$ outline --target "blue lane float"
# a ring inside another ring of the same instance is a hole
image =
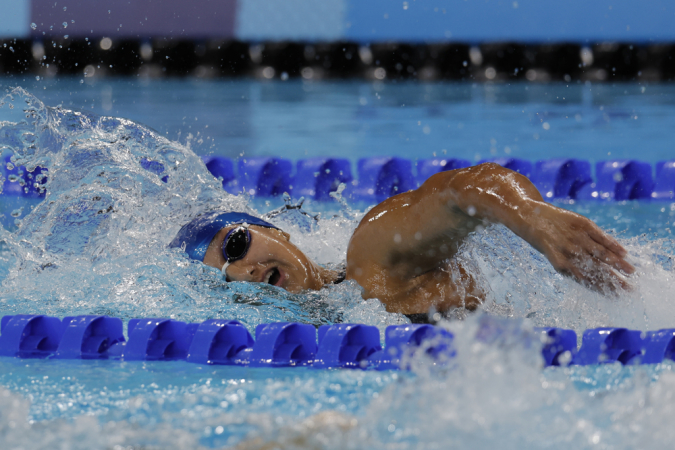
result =
[[[251,350],[248,360],[242,362],[253,367],[278,367],[311,365],[317,351],[316,330],[313,325],[297,323],[271,323],[257,325],[255,332],[256,340]]]
[[[628,200],[639,200],[650,199],[654,190],[654,182],[652,176],[652,169],[651,165],[645,162],[630,160],[616,160],[614,161],[601,161],[596,164],[596,178],[597,194],[592,196],[602,200],[615,200],[619,201]]]
[[[396,157],[379,157],[363,158],[357,161],[357,178],[353,178],[351,161],[343,158],[311,158],[298,160],[295,166],[289,159],[266,157],[241,159],[236,162],[226,157],[209,156],[201,158],[209,172],[220,181],[224,190],[234,194],[242,192],[263,197],[277,196],[287,192],[297,197],[304,197],[319,201],[330,201],[332,194],[344,183],[343,197],[354,201],[379,202],[389,197],[418,187],[431,176],[437,173],[472,166],[469,160],[450,158],[436,158],[414,161]],[[596,162],[594,179],[590,162],[576,159],[552,159],[533,162],[516,158],[497,158],[479,161],[496,163],[529,177],[546,200],[600,200],[615,201],[638,200],[675,200],[675,161],[661,161],[656,164],[654,176],[651,164],[635,160],[613,160]],[[9,196],[40,199],[44,197],[48,170],[38,167],[29,173],[25,167],[14,167],[9,157],[5,155],[0,171],[4,179],[3,193]],[[163,163],[142,157],[139,162],[142,168],[157,175],[164,182],[168,182],[169,176]]]
[[[394,195],[408,191],[416,187],[416,183],[412,173],[412,162],[406,159],[394,157],[378,157],[374,158],[361,158],[357,164],[358,179],[349,184],[343,193],[344,197],[357,201],[380,202]]]
[[[157,318],[131,319],[128,324],[128,331],[129,339],[121,354],[122,358],[126,360],[147,360],[154,361],[183,360],[187,359],[188,351],[193,337],[199,325],[169,319]]]
[[[573,364],[583,365],[602,364],[619,362],[624,365],[632,365],[640,363],[645,347],[640,331],[630,330],[623,328],[598,328],[585,331],[582,338],[582,344],[579,350],[573,357]]]
[[[65,359],[104,359],[108,357],[108,351],[117,345],[125,342],[122,319],[103,316],[86,315],[88,316],[66,317],[61,321],[62,335],[54,358]]]
[[[388,327],[385,331],[385,348],[381,347],[378,327],[359,324],[341,324],[321,326],[318,331],[313,325],[297,323],[271,323],[256,326],[255,339],[239,321],[212,319],[199,323],[190,323],[164,318],[131,319],[128,324],[128,341],[122,334],[123,325],[121,319],[104,316],[86,315],[60,319],[42,315],[16,315],[3,317],[1,323],[0,356],[27,358],[88,359],[107,359],[131,361],[172,361],[181,360],[193,363],[215,365],[235,365],[255,367],[282,367],[309,366],[317,369],[340,368],[391,370],[398,368],[403,357],[424,344],[426,354],[437,359],[443,354],[453,357],[452,334],[435,326],[414,324]]]
[[[390,157],[361,158],[357,163],[357,179],[351,176],[351,163],[345,159],[319,158],[298,160],[295,175],[291,175],[292,161],[275,158],[253,158],[240,165],[238,178],[230,168],[225,174],[212,163],[207,166],[216,177],[223,177],[224,188],[229,192],[239,192],[243,190],[253,195],[270,196],[285,192],[321,201],[330,199],[330,195],[342,183],[347,184],[343,196],[351,200],[375,202],[419,186],[431,176],[440,172],[472,166],[469,160],[450,158],[435,158],[418,160],[414,163],[404,158]],[[533,162],[516,158],[496,158],[483,160],[478,163],[492,162],[529,177],[547,200],[613,200],[617,201],[654,199],[661,200],[675,200],[675,161],[662,161],[657,163],[654,177],[650,163],[633,160],[600,161],[593,166],[586,160],[560,158]],[[204,161],[223,160],[227,158],[213,157]],[[594,167],[595,178],[591,175]],[[275,166],[269,165],[273,159]]]
[[[539,190],[544,199],[591,199],[590,188],[593,182],[591,175],[591,164],[587,161],[572,159],[553,159],[549,160],[538,161],[535,165],[533,174],[531,180]]]
[[[666,329],[644,332],[622,328],[604,327],[586,330],[583,334],[581,347],[577,349],[576,336],[573,330],[569,330],[557,328],[539,328],[535,330],[544,334],[542,353],[546,366],[564,365],[560,359],[564,354],[566,360],[572,365],[590,365],[620,363],[623,365],[656,364],[675,360],[675,329]]]
[[[574,331],[560,328],[547,327],[545,328],[535,328],[535,332],[542,333],[542,354],[545,366],[559,366],[569,364],[572,360],[572,356],[577,352],[577,336]]]
[[[325,325],[320,327],[318,331],[319,344],[317,353],[312,366],[318,368],[364,368],[370,365],[369,358],[374,354],[381,351],[379,330],[373,326],[357,324],[340,324],[331,326]]]
[[[254,341],[249,331],[239,321],[211,319],[199,324],[190,345],[188,355],[186,360],[191,363],[221,365],[235,365],[246,358],[244,354],[253,347]]]
[[[202,157],[202,160],[209,171],[214,177],[220,180],[224,190],[231,193],[235,193],[240,190],[236,175],[235,176],[234,164],[232,160],[228,158],[218,157]]]
[[[650,331],[646,333],[644,351],[641,362],[644,364],[657,364],[662,362],[665,360],[675,360],[675,329],[663,329],[656,331]]]
[[[57,318],[40,315],[15,315],[13,316],[4,316],[0,323],[0,356],[12,356],[24,358],[46,358],[52,356],[56,351],[62,336],[62,322]]]
[[[332,192],[336,191],[341,183],[347,184],[342,196],[351,200],[375,202],[419,186],[435,173],[472,166],[468,160],[449,158],[436,158],[419,160],[414,165],[411,160],[395,157],[375,157],[359,159],[357,163],[358,178],[354,179],[351,174],[351,164],[347,159],[317,158],[298,160],[295,175],[291,174],[293,165],[291,161],[278,158],[253,158],[239,161],[238,166],[239,177],[235,176],[232,163],[227,163],[225,158],[214,157],[205,159],[208,169],[218,178],[222,177],[224,188],[229,192],[246,192],[252,195],[269,196],[279,195],[285,192],[318,200],[329,200]],[[635,160],[621,160],[601,161],[595,164],[595,180],[591,174],[591,162],[575,159],[552,159],[533,162],[516,158],[496,158],[483,160],[478,163],[492,162],[529,177],[547,200],[559,199],[568,200],[675,200],[675,161],[662,161],[657,163],[655,178],[652,173],[652,166],[648,163]]]
[[[336,191],[341,183],[349,183],[353,181],[350,161],[346,159],[328,158],[311,158],[297,161],[297,167],[296,174],[293,181],[293,187],[292,192],[297,197],[303,196],[309,198],[320,201],[326,201],[331,199],[330,194]]]
[[[413,324],[414,325],[390,326],[385,331],[385,348],[371,356],[370,359],[378,370],[391,370],[408,367],[403,365],[406,357],[418,348],[424,346],[424,351],[427,356],[437,360],[443,356],[450,359],[456,355],[452,344],[453,335],[446,330],[431,325],[421,324]]]
[[[243,324],[235,320],[210,319],[201,323],[189,323],[166,318],[131,319],[128,324],[128,341],[123,334],[123,323],[119,318],[91,315],[58,318],[41,315],[9,315],[0,320],[0,356],[25,358],[58,359],[104,359],[134,361],[185,361],[198,364],[261,367],[296,367],[392,370],[409,368],[406,362],[412,353],[422,351],[436,363],[443,364],[456,355],[452,333],[433,325],[415,324],[388,326],[385,331],[385,345],[381,346],[378,327],[360,324],[324,325],[317,330],[313,325],[287,322],[257,325],[254,339]],[[577,348],[577,336],[574,331],[560,328],[535,328],[534,332],[541,335],[543,366],[590,365],[619,363],[623,365],[656,364],[675,360],[675,328],[644,332],[623,328],[597,328],[584,331],[581,347]]]
[[[675,161],[659,161],[656,165],[656,173],[654,191],[651,198],[663,200],[671,200],[675,199]]]
[[[272,158],[260,157],[258,158],[252,158],[240,159],[237,164],[239,177],[239,184],[240,190],[251,195],[257,195],[265,197],[277,196],[287,192],[292,192],[292,185],[291,181],[292,165],[291,161],[279,158]]]

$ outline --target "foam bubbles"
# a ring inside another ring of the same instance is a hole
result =
[[[537,347],[531,343],[527,325],[512,321],[497,322],[498,336],[487,342],[475,339],[483,327],[495,327],[494,319],[478,317],[454,325],[458,355],[451,370],[429,370],[418,364],[415,378],[405,378],[388,386],[368,408],[364,426],[374,434],[383,447],[397,443],[403,448],[425,448],[442,442],[445,448],[503,448],[508,449],[551,448],[555,449],[584,448],[630,449],[639,447],[664,448],[675,433],[666,423],[673,410],[672,402],[665,399],[675,394],[675,376],[670,365],[651,367],[625,367],[618,365],[542,369],[536,357]],[[395,431],[391,433],[390,424],[395,424]]]
[[[636,237],[619,239],[629,252],[628,260],[636,267],[636,273],[627,279],[634,289],[615,293],[600,293],[585,287],[556,272],[543,256],[503,226],[491,226],[485,230],[472,234],[461,249],[458,259],[465,265],[474,268],[474,272],[479,281],[487,290],[487,300],[483,306],[484,311],[503,317],[527,317],[539,326],[552,326],[576,329],[579,333],[588,328],[603,326],[619,326],[645,330],[672,326],[675,321],[675,296],[668,287],[673,276],[671,257],[673,250],[672,240],[667,238],[649,239]]]
[[[187,259],[181,250],[167,248],[180,226],[203,211],[217,209],[254,212],[247,197],[227,194],[191,150],[129,120],[49,107],[21,89],[15,89],[7,97],[25,100],[27,120],[19,123],[3,122],[0,126],[0,145],[12,150],[15,165],[48,167],[47,197],[24,217],[16,231],[1,234],[8,256],[1,261],[5,275],[0,300],[0,311],[4,314],[32,312],[61,316],[76,314],[107,314],[124,318],[158,316],[194,321],[215,317],[237,318],[252,327],[262,322],[295,321],[319,324],[330,323],[343,317],[347,306],[360,312],[354,316],[362,321],[387,324],[401,322],[401,316],[387,313],[381,305],[365,303],[360,309],[361,290],[347,283],[333,299],[326,291],[297,295],[270,286],[247,283],[225,283],[219,271]],[[336,265],[343,261],[349,237],[356,226],[359,213],[346,212],[319,220],[308,232],[291,223],[282,223],[293,234],[293,241],[321,264]],[[154,171],[145,170],[140,164],[152,160]]]

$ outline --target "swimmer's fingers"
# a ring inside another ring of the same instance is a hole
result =
[[[592,240],[608,249],[615,254],[622,258],[626,256],[627,252],[623,246],[617,241],[599,228],[597,225],[594,224],[586,230],[588,235]]]
[[[606,264],[622,272],[630,275],[635,271],[634,267],[622,257],[607,247],[594,240],[589,243],[589,248],[588,250],[591,256],[595,258],[598,262]]]
[[[594,290],[605,293],[608,292],[616,292],[620,290],[632,290],[632,286],[619,274],[596,258],[587,256],[576,258],[572,261],[566,267],[559,271],[564,274],[572,277],[582,284]]]
[[[606,233],[599,227],[591,221],[586,218],[586,225],[584,230],[591,242],[587,247],[589,252],[592,256],[616,269],[621,271],[626,274],[630,274],[634,273],[635,269],[632,265],[625,260],[627,253],[626,249],[617,241]]]
[[[620,272],[618,273],[611,268],[607,266],[602,267],[600,261],[595,260],[595,262],[599,268],[594,277],[595,282],[594,286],[597,286],[599,291],[604,292],[608,291],[615,292],[620,290],[627,291],[632,291],[633,287]]]
[[[572,278],[577,282],[586,286],[592,287],[592,283],[588,280],[586,274],[579,268],[572,264],[567,267],[559,268],[558,271],[563,275]]]
[[[601,292],[607,291],[616,292],[621,290],[626,291],[632,291],[633,287],[621,274],[608,267],[605,267],[600,269],[596,275],[596,285]]]

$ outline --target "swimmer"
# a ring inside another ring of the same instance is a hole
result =
[[[503,224],[545,256],[557,271],[591,288],[604,292],[631,288],[625,277],[634,272],[634,267],[626,261],[626,250],[589,219],[545,202],[535,186],[524,176],[493,163],[485,163],[477,166],[438,173],[429,178],[421,187],[389,198],[371,209],[360,222],[349,242],[344,273],[324,268],[313,262],[290,241],[290,236],[273,225],[249,215],[238,213],[211,213],[198,217],[182,228],[170,246],[183,247],[191,258],[221,270],[228,281],[246,281],[272,284],[293,293],[317,289],[346,279],[356,281],[363,289],[363,298],[379,298],[388,311],[406,314],[414,320],[427,316],[429,311],[447,312],[457,308],[475,309],[485,300],[485,294],[472,273],[454,258],[466,237],[478,227],[493,223]]]

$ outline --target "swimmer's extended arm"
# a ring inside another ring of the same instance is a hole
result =
[[[536,187],[524,176],[495,164],[487,163],[482,165],[437,174],[428,179],[419,189],[395,196],[378,205],[366,215],[355,232],[348,251],[348,277],[354,278],[368,291],[370,287],[380,286],[378,279],[388,281],[392,287],[389,291],[394,296],[397,285],[434,271],[448,258],[452,256],[468,233],[484,222],[502,223],[547,257],[555,269],[588,285],[600,288],[628,285],[614,270],[630,274],[635,270],[624,259],[626,251],[589,219],[544,202]]]
[[[618,285],[628,289],[628,284],[614,272],[615,268],[629,275],[634,272],[634,267],[624,259],[626,251],[618,242],[603,231],[592,221],[578,214],[557,207],[545,202],[536,188],[526,177],[495,164],[484,164],[470,169],[461,170],[451,176],[446,194],[450,202],[463,212],[471,215],[475,209],[474,217],[491,222],[502,223],[544,255],[558,271],[591,286],[601,288]]]

